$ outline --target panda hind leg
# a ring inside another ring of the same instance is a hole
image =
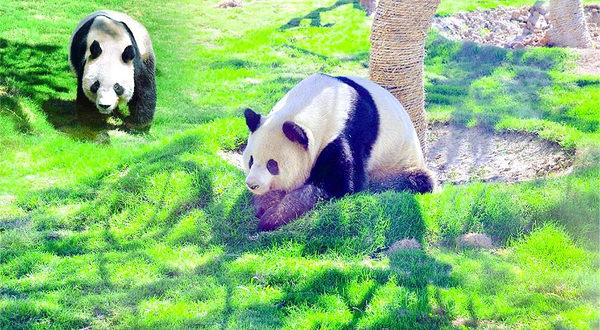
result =
[[[384,179],[371,181],[369,184],[368,190],[372,192],[380,192],[388,190],[401,191],[408,191],[414,193],[423,193],[432,192],[436,186],[436,181],[433,172],[425,168],[409,168],[396,175]]]

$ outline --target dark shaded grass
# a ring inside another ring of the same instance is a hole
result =
[[[574,128],[584,133],[598,133],[599,124],[594,99],[597,92],[596,78],[583,78],[572,75],[561,74],[567,67],[568,52],[560,49],[535,48],[523,50],[512,50],[491,46],[484,46],[469,42],[459,43],[447,40],[431,32],[427,46],[428,51],[425,63],[429,72],[433,74],[426,85],[428,108],[434,112],[438,109],[448,109],[451,121],[463,125],[481,124],[492,128],[506,118],[527,119],[542,119],[546,121]],[[576,101],[573,97],[584,97]]]

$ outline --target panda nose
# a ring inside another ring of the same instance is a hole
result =
[[[110,105],[99,104],[99,106],[105,109],[107,109],[112,105],[108,104]]]
[[[260,186],[261,185],[255,184],[247,183],[247,185],[251,190],[255,190],[259,188]]]

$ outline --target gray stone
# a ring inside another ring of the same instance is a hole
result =
[[[532,8],[536,11],[543,15],[547,14],[549,9],[549,5],[547,2],[543,1],[537,1],[533,6]]]
[[[493,247],[492,241],[490,237],[484,234],[478,233],[470,233],[460,236],[457,240],[457,246],[460,248],[475,248],[488,249],[492,249]]]

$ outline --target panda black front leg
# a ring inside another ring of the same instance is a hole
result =
[[[339,137],[326,146],[318,157],[307,182],[318,187],[326,192],[328,196],[335,197],[341,197],[347,194],[354,193],[363,190],[366,183],[366,175],[363,160],[359,157],[355,157],[347,140],[343,137]]]
[[[255,217],[261,218],[265,211],[277,205],[282,201],[286,194],[286,192],[282,190],[274,190],[266,193],[266,194],[254,196]]]
[[[343,137],[339,137],[328,145],[321,153],[317,159],[307,183],[301,187],[286,194],[281,201],[268,209],[261,215],[258,230],[274,230],[301,216],[312,208],[321,199],[327,200],[333,197],[341,197],[347,194],[362,190],[365,184],[366,177],[363,164],[361,159],[355,160],[347,142]]]
[[[135,66],[140,65],[141,67],[137,68],[135,82],[134,94],[129,103],[130,115],[127,119],[126,124],[128,128],[142,129],[149,128],[153,120],[156,104],[156,87],[153,68],[148,68],[142,62],[137,62]]]
[[[323,190],[313,185],[305,185],[286,194],[281,200],[281,201],[268,209],[261,215],[258,227],[258,230],[263,231],[267,231],[274,230],[282,226],[299,217],[314,207],[315,204],[321,199],[327,199],[327,193]]]

